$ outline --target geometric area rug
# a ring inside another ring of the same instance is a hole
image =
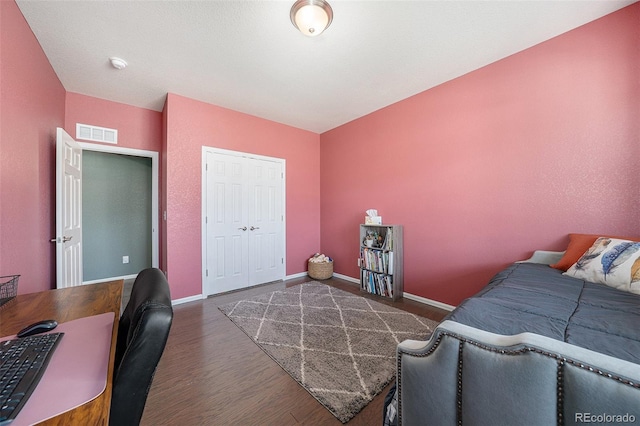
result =
[[[220,310],[240,328],[293,378],[343,423],[347,422],[372,400],[395,377],[396,361],[396,346],[405,339],[423,340],[437,326],[436,322],[318,282],[312,281],[299,285],[220,306]]]

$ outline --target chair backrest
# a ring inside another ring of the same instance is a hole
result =
[[[169,287],[165,276],[159,269],[150,268],[140,271],[133,285],[130,299],[120,319],[116,349],[110,419],[110,425],[119,426],[138,425],[142,416],[147,397],[157,365],[163,352],[167,340],[173,317]]]

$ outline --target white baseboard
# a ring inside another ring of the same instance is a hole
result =
[[[333,273],[333,277],[339,278],[348,281],[358,284],[359,284],[359,280],[356,278],[351,277],[341,274],[337,273]],[[309,275],[307,271],[303,272],[286,276],[285,279],[286,280],[305,277]]]
[[[198,295],[191,296],[179,299],[173,300],[171,301],[172,305],[173,306],[185,303],[201,300],[205,298],[202,294],[198,294]]]
[[[285,276],[284,280],[288,280],[293,279],[300,278],[308,276],[308,274],[305,270],[305,272],[303,272],[295,274]]]
[[[333,273],[333,277],[339,278],[353,283],[359,284],[359,279],[337,273]],[[285,279],[286,280],[305,277],[308,276],[308,272],[303,272],[299,273],[286,276]]]
[[[402,297],[421,303],[439,308],[450,312],[454,310],[455,306],[447,304],[434,300],[430,299],[404,292]],[[359,285],[360,283],[360,279],[341,274],[337,273],[333,273],[333,276]],[[300,273],[286,276],[285,280],[304,277],[309,275],[307,272],[302,272]]]
[[[453,311],[455,308],[455,306],[450,305],[437,301],[418,296],[408,293],[404,292],[402,296],[414,301],[432,306],[448,311]],[[355,283],[359,285],[360,283],[359,279],[344,275],[336,273],[332,274],[338,278]]]
[[[107,282],[121,279],[124,280],[134,279],[137,277],[137,273],[132,275],[120,276],[100,279],[87,281],[83,281],[83,285],[100,283],[105,282]]]
[[[337,273],[333,273],[333,277],[339,278],[353,283],[359,284],[359,279],[351,277],[341,274]],[[289,275],[285,277],[285,280],[307,277],[309,273],[305,271],[300,273]]]
[[[87,281],[83,281],[83,285],[88,284],[92,284],[121,279],[126,280],[131,279],[135,279],[137,276],[137,274],[133,274],[133,275],[114,277],[103,279]],[[179,299],[173,300],[171,302],[172,306],[195,301],[201,300],[204,298],[202,294],[191,296]]]
[[[333,276],[344,280],[352,282],[358,284],[360,283],[359,279],[348,276],[342,274],[336,273],[334,273]]]
[[[442,309],[448,311],[452,311],[456,308],[454,306],[437,301],[408,293],[404,292],[402,297],[415,301]]]

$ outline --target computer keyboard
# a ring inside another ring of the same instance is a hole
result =
[[[0,342],[0,426],[6,425],[12,422],[26,402],[39,382],[53,353],[64,333],[49,333],[14,339]]]

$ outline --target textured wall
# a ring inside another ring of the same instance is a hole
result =
[[[48,241],[55,236],[54,218],[55,156],[54,145],[56,128],[64,125],[64,110],[65,92],[42,50],[14,1],[0,1],[0,204],[0,275],[21,274],[18,293],[29,293],[55,287],[55,245]]]
[[[162,128],[162,113],[155,111],[87,96],[67,91],[66,98],[64,128],[70,136],[75,137],[77,123],[92,125],[109,128],[118,129],[118,142],[117,146],[122,147],[159,152],[161,148]]]
[[[309,132],[169,93],[165,107],[167,121],[166,126],[166,200],[167,270],[173,298],[181,298],[202,293],[201,215],[201,166],[202,146],[221,148],[286,159],[286,222],[287,275],[306,271],[306,259],[320,249],[320,158],[319,135]]]
[[[118,129],[118,147],[151,151],[160,153],[159,182],[159,206],[158,217],[161,218],[161,207],[164,196],[162,176],[165,170],[162,165],[164,161],[162,149],[164,119],[163,113],[120,103],[92,97],[71,92],[67,92],[66,96],[65,117],[65,129],[70,135],[75,137],[76,123],[86,124],[109,128]],[[159,238],[160,244],[159,251],[160,267],[164,269],[164,254],[163,223],[159,218]],[[108,146],[114,146],[111,144],[104,144]]]
[[[377,208],[385,222],[405,225],[405,292],[455,305],[481,288],[494,273],[509,263],[529,256],[534,249],[564,250],[569,232],[640,235],[640,175],[636,172],[640,166],[640,2],[546,42],[376,112],[321,135],[321,250],[336,259],[336,271],[357,278],[358,229],[367,208]]]

